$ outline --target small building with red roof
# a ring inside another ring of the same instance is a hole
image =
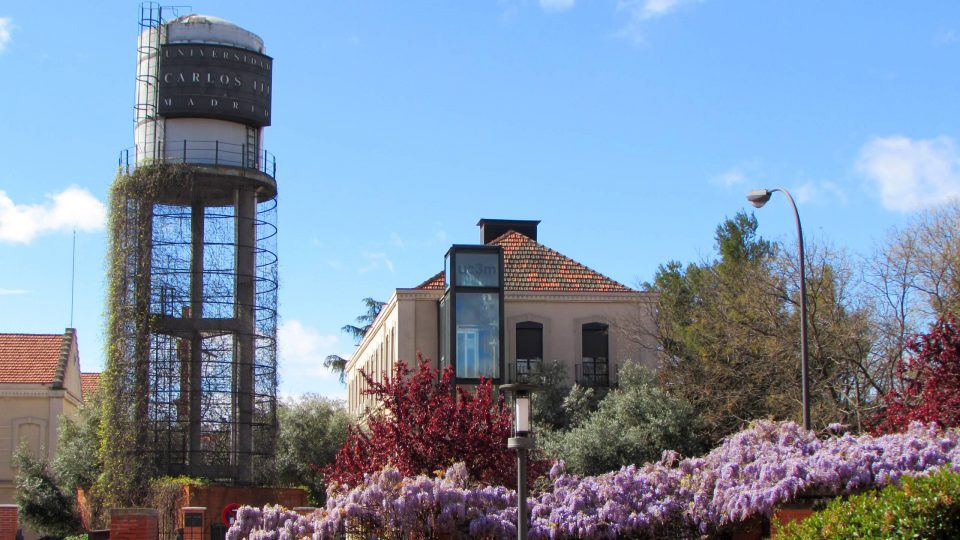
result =
[[[36,334],[0,333],[0,504],[14,503],[14,482],[16,471],[13,465],[13,456],[20,444],[25,443],[36,453],[42,452],[49,460],[54,457],[58,443],[58,422],[61,414],[74,415],[83,401],[84,385],[80,369],[76,331],[70,327],[61,334]]]
[[[655,297],[620,283],[540,243],[536,238],[539,221],[480,219],[481,244],[452,246],[444,259],[444,269],[411,288],[395,289],[346,365],[349,412],[358,416],[374,403],[363,392],[367,385],[360,373],[361,369],[379,380],[392,371],[397,359],[413,365],[420,354],[436,367],[454,366],[457,384],[470,384],[482,377],[498,384],[522,381],[526,375],[542,370],[545,362],[558,362],[565,372],[568,384],[578,383],[583,386],[615,386],[619,369],[625,362],[637,362],[654,369],[657,357],[649,336],[653,335]]]

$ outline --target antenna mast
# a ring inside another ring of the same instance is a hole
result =
[[[73,329],[74,311],[75,287],[75,272],[76,250],[76,229],[74,226],[72,244],[72,254],[71,277],[71,288],[70,319],[69,327]]]

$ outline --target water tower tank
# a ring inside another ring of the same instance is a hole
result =
[[[153,160],[231,166],[260,170],[272,176],[275,165],[271,155],[263,151],[264,127],[270,125],[273,59],[266,55],[263,40],[257,35],[221,18],[204,15],[186,15],[167,21],[146,19],[138,41],[137,90],[134,160],[137,165]]]

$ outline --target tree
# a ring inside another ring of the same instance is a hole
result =
[[[877,396],[881,393],[875,373],[875,365],[871,354],[874,336],[870,323],[870,305],[853,265],[844,252],[836,250],[824,243],[811,240],[806,245],[806,274],[808,317],[808,339],[812,417],[822,427],[833,421],[849,425],[860,431],[877,405]],[[784,303],[790,319],[781,338],[784,348],[793,348],[799,365],[799,270],[797,257],[789,256],[796,249],[781,249],[772,266],[773,275],[783,278],[773,282],[780,287],[777,293]]]
[[[641,464],[660,459],[663,450],[675,450],[687,456],[697,455],[708,449],[705,424],[689,403],[658,388],[652,375],[645,368],[629,362],[622,369],[619,376],[620,384],[601,401],[598,409],[588,416],[581,424],[558,436],[549,437],[544,441],[549,455],[565,461],[568,470],[583,475],[598,475],[631,464]]]
[[[356,318],[356,322],[363,326],[358,326],[347,324],[342,327],[340,331],[350,334],[355,339],[355,345],[359,345],[360,342],[369,330],[386,303],[381,301],[375,300],[371,297],[367,297],[362,299],[367,311]],[[323,362],[323,366],[337,374],[341,383],[345,382],[347,359],[335,354],[331,354],[326,357]]]
[[[911,336],[922,333],[940,317],[960,311],[960,199],[945,205],[918,213],[905,228],[890,230],[886,239],[865,262],[864,282],[869,289],[872,302],[872,315],[870,321],[874,337],[871,358],[877,393],[884,394],[894,386],[898,366],[904,355]]]
[[[652,284],[645,285],[646,290],[658,292],[658,344],[662,352],[660,378],[666,391],[689,402],[706,420],[710,437],[713,442],[737,430],[754,418],[790,416],[801,409],[792,407],[790,395],[799,387],[799,370],[777,338],[784,334],[790,319],[781,296],[784,285],[772,282],[777,278],[769,271],[778,248],[756,235],[757,222],[755,217],[740,213],[717,226],[715,239],[720,259],[682,267],[677,261],[660,267]]]
[[[566,382],[566,367],[555,360],[550,362],[542,361],[529,373],[528,381],[539,386],[539,390],[531,394],[531,421],[537,426],[536,431],[563,429],[569,426],[569,416],[563,411],[563,402],[570,389]]]
[[[884,397],[885,407],[875,420],[874,432],[885,433],[904,431],[911,422],[936,423],[942,427],[960,427],[960,324],[954,316],[948,315],[939,318],[928,333],[914,336],[907,344],[908,357],[901,359],[896,370],[894,388]]]
[[[794,250],[758,237],[756,217],[741,213],[721,223],[716,230],[717,259],[683,266],[677,261],[660,266],[653,283],[645,284],[645,289],[658,293],[656,342],[661,354],[660,382],[668,393],[686,399],[705,419],[713,443],[757,418],[799,419],[801,410],[799,315],[799,270]],[[807,291],[810,355],[811,395],[814,423],[824,426],[831,422],[855,423],[872,394],[862,381],[870,344],[867,317],[852,284],[852,272],[842,255],[815,243],[807,251]]]
[[[345,441],[351,421],[341,402],[312,394],[308,394],[299,398],[289,398],[278,405],[279,430],[277,439],[275,459],[276,478],[280,483],[305,486],[313,504],[320,506],[324,505],[326,488],[322,476],[323,467],[333,462],[337,452]]]
[[[52,465],[55,475],[61,482],[61,488],[68,493],[75,493],[78,488],[88,488],[94,484],[102,469],[99,451],[99,435],[101,419],[101,402],[99,392],[94,392],[80,407],[75,419],[61,414],[59,421],[59,435],[57,452]]]
[[[357,326],[348,324],[343,326],[340,330],[353,336],[357,346],[369,330],[386,303],[381,301],[375,300],[371,297],[367,297],[362,300],[366,309],[365,313],[358,316],[355,320],[361,326]]]
[[[18,470],[15,482],[16,488],[16,502],[19,508],[20,517],[26,526],[42,534],[52,536],[65,536],[77,533],[82,527],[75,505],[75,499],[72,493],[62,490],[58,479],[51,469],[46,459],[33,455],[28,446],[24,442],[15,453],[14,461]]]
[[[360,370],[368,388],[363,394],[373,396],[379,406],[366,420],[365,429],[352,429],[346,442],[337,454],[334,464],[325,469],[325,481],[352,486],[362,481],[364,474],[378,471],[388,464],[396,467],[402,475],[411,476],[442,471],[455,462],[464,462],[472,477],[484,483],[511,485],[516,481],[515,453],[506,448],[506,441],[511,436],[512,418],[502,399],[494,399],[490,381],[481,380],[473,393],[459,386],[452,392],[454,375],[452,366],[440,372],[421,358],[418,370],[413,374],[404,361],[396,362],[392,376],[381,383]],[[546,472],[546,462],[532,458],[528,468],[531,480]]]

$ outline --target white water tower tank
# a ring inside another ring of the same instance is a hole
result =
[[[272,59],[266,56],[263,41],[259,36],[221,18],[194,14],[146,26],[139,36],[135,144],[136,166],[155,159],[170,163],[214,164],[264,170],[268,166],[263,151],[263,128],[270,124]]]

